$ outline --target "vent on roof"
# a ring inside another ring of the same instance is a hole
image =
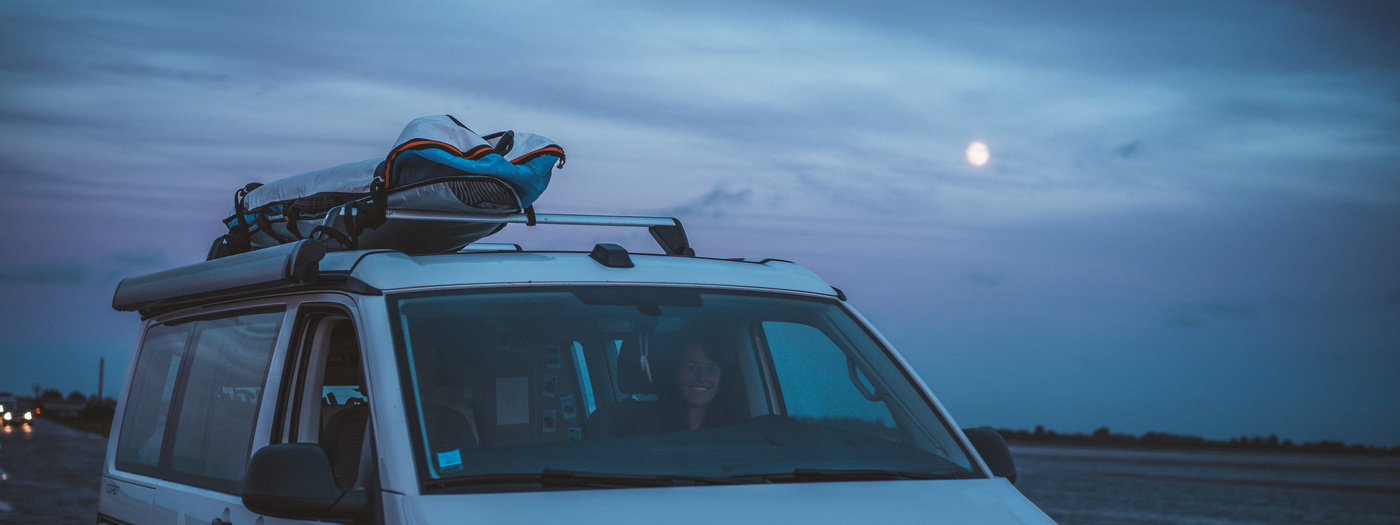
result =
[[[606,267],[615,268],[633,268],[634,264],[625,248],[616,244],[606,243],[598,243],[590,253],[590,257]]]

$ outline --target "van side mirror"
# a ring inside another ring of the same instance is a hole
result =
[[[363,490],[345,491],[336,486],[331,465],[325,451],[316,444],[295,443],[269,445],[255,452],[246,468],[241,490],[243,503],[250,511],[278,518],[341,521],[352,520],[364,514],[366,507],[366,496]]]
[[[964,433],[983,460],[992,471],[994,476],[1007,478],[1012,484],[1016,484],[1017,474],[1009,448],[1002,436],[991,428],[983,427],[979,428],[968,428],[962,429]]]

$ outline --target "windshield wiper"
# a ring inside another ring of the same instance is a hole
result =
[[[960,479],[959,475],[955,473],[937,473],[902,471],[875,469],[796,469],[790,472],[746,475],[739,478],[771,483],[783,483],[825,481],[875,481],[898,480],[935,480]]]
[[[541,472],[542,484],[547,487],[598,487],[602,488],[621,487],[653,487],[695,485],[737,484],[746,482],[732,479],[701,476],[604,473],[548,469]]]
[[[498,474],[481,474],[436,480],[426,483],[425,488],[429,491],[448,488],[487,485],[540,484],[540,473],[500,473]]]
[[[750,480],[697,476],[660,475],[619,473],[602,473],[553,469],[546,469],[537,473],[511,473],[474,475],[433,481],[426,486],[430,490],[467,486],[490,485],[536,484],[543,488],[608,488],[631,487],[662,487],[696,485],[712,485],[754,483]]]

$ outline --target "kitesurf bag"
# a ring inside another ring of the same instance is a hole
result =
[[[546,190],[553,168],[564,164],[564,152],[555,142],[538,135],[508,131],[479,136],[449,115],[418,118],[407,125],[386,158],[351,163],[292,176],[263,185],[251,184],[236,193],[234,213],[224,221],[230,232],[216,241],[209,258],[311,238],[322,240],[330,249],[359,248],[387,248],[413,253],[448,252],[500,230],[505,224],[426,220],[397,220],[386,216],[385,210],[503,214],[523,212]]]

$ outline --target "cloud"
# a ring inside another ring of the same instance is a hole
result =
[[[1141,148],[1142,142],[1141,140],[1133,140],[1114,149],[1114,153],[1123,158],[1130,158],[1138,154]]]
[[[156,66],[144,63],[126,61],[110,63],[94,63],[89,66],[96,70],[125,76],[151,78],[165,80],[173,80],[203,85],[223,84],[231,80],[230,76],[226,74],[176,68]]]
[[[1400,289],[1396,289],[1383,297],[1384,304],[1388,307],[1393,308],[1400,308]]]
[[[671,208],[662,212],[668,215],[684,216],[707,215],[714,217],[719,217],[731,210],[744,208],[749,206],[753,196],[753,190],[749,188],[731,190],[724,186],[717,186],[707,194],[699,198],[676,207]]]
[[[1253,319],[1257,314],[1257,307],[1249,303],[1229,301],[1212,300],[1202,303],[1180,307],[1168,317],[1166,324],[1170,327],[1180,329],[1200,328],[1209,322],[1224,321],[1241,321]]]
[[[1327,45],[1348,50],[1340,57],[1348,63],[1358,62],[1374,64],[1387,68],[1393,67],[1395,55],[1400,54],[1400,39],[1395,39],[1395,28],[1400,26],[1400,5],[1392,0],[1351,0],[1344,2],[1309,0],[1294,0],[1295,4],[1321,26],[1332,30]]]
[[[998,273],[979,271],[971,271],[965,277],[965,279],[976,284],[992,287],[999,285],[1005,281],[1006,277],[1004,274]]]
[[[171,266],[165,254],[152,248],[143,248],[125,251],[109,253],[98,262],[93,263],[76,260],[63,260],[11,266],[6,268],[0,268],[0,282],[18,284],[64,285],[78,285],[97,279],[101,281],[115,280],[131,275],[134,270],[162,268]]]
[[[868,212],[887,215],[920,208],[928,205],[925,192],[896,180],[891,180],[893,170],[883,170],[871,166],[867,172],[854,169],[843,172],[838,168],[819,168],[796,173],[798,188],[808,196],[821,199],[813,204],[834,213],[839,211],[843,214],[858,215]],[[851,177],[849,173],[860,173],[860,177]]]
[[[16,266],[0,269],[0,282],[23,284],[60,284],[65,285],[80,284],[86,281],[93,273],[93,267],[77,261],[57,261],[53,262]]]
[[[106,256],[106,260],[120,267],[137,269],[142,268],[165,267],[170,265],[167,256],[164,252],[150,248],[144,248],[128,251],[111,253]]]

